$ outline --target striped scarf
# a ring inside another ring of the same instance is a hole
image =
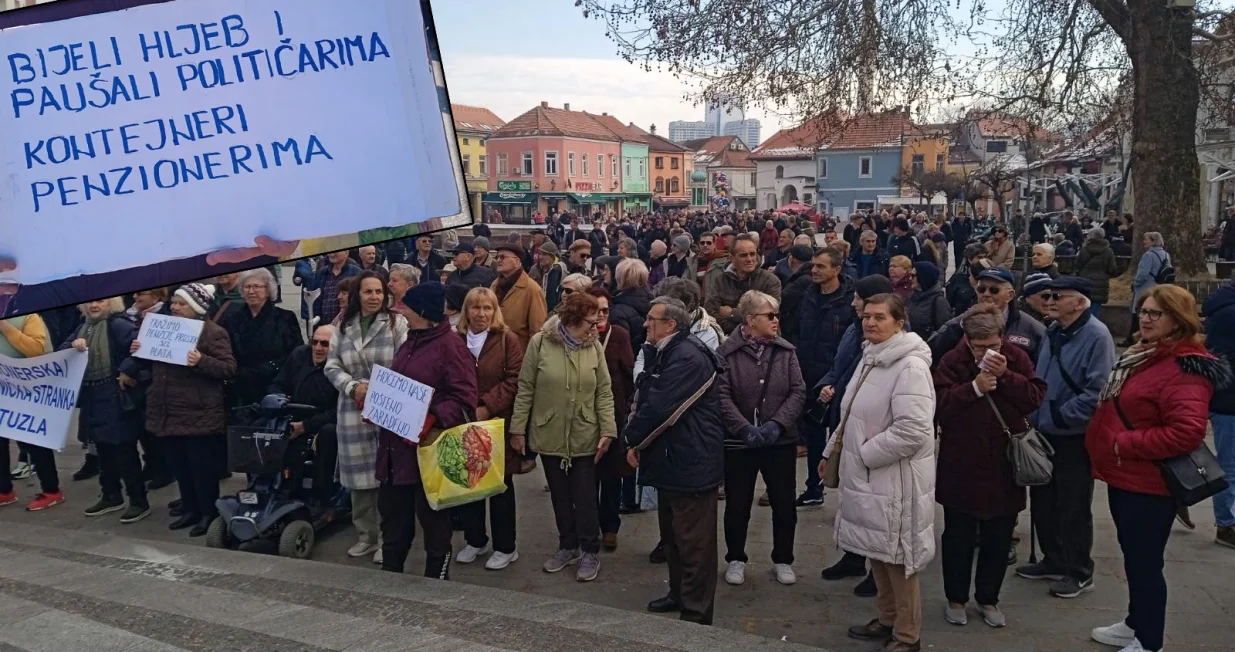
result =
[[[559,334],[567,350],[572,352],[576,350],[581,346],[582,342],[572,336],[567,328],[559,322],[558,326]]]
[[[1157,350],[1157,345],[1148,343],[1140,342],[1129,348],[1123,353],[1113,368],[1100,394],[1100,401],[1108,401],[1118,396],[1124,384],[1137,368],[1153,357]]]

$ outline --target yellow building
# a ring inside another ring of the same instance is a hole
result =
[[[946,125],[916,125],[905,137],[905,141],[902,151],[902,174],[908,175],[929,171],[945,171],[947,167],[950,140]]]
[[[467,187],[472,216],[477,222],[482,220],[482,196],[488,189],[488,177],[490,170],[487,154],[487,140],[492,133],[506,123],[487,108],[456,104],[451,106],[458,144],[462,160],[462,167]]]

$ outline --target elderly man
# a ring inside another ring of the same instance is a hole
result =
[[[310,265],[308,259],[303,259],[297,262],[295,275],[302,281],[304,290],[320,290],[322,294],[314,301],[313,314],[320,317],[320,323],[331,323],[334,319],[346,307],[339,304],[338,282],[345,278],[359,275],[362,270],[350,260],[346,251],[330,253],[326,255],[327,264],[321,266],[314,272],[310,272]]]
[[[396,263],[391,265],[387,284],[390,291],[392,303],[399,302],[407,291],[419,284],[421,277],[420,270],[412,265],[401,263]]]
[[[795,234],[791,229],[785,228],[778,235],[777,245],[774,252],[770,255],[765,256],[764,267],[770,269],[775,269],[777,265],[788,258],[791,247],[794,245]]]
[[[1034,272],[1047,274],[1052,279],[1059,275],[1058,266],[1055,262],[1056,254],[1055,246],[1045,243],[1033,245],[1031,258],[1031,262]]]
[[[850,255],[850,260],[858,280],[875,274],[887,276],[890,262],[890,255],[878,247],[878,235],[873,231],[868,230],[861,233],[859,240],[861,246]]]
[[[649,287],[654,286],[664,278],[664,265],[668,256],[668,248],[664,241],[660,240],[654,240],[649,249],[649,279],[648,283]]]
[[[661,264],[662,269],[659,278],[676,277],[693,280],[695,261],[691,253],[691,241],[690,236],[684,234],[678,236],[673,239],[669,255],[664,260]]]
[[[717,573],[717,509],[718,489],[724,480],[724,428],[715,380],[727,363],[689,332],[690,318],[682,301],[667,297],[653,299],[645,324],[648,339],[644,347],[646,371],[638,376],[633,412],[623,432],[631,466],[640,466],[638,483],[658,489],[658,519],[669,571],[669,595],[649,603],[647,609],[654,613],[680,612],[680,619],[707,625],[712,624]]]
[[[475,261],[475,252],[474,245],[467,243],[460,243],[453,250],[454,257],[452,262],[456,270],[450,274],[447,285],[452,284],[464,285],[469,288],[484,287],[493,283],[496,277],[493,268],[477,265]]]
[[[361,246],[357,251],[357,256],[359,260],[359,265],[362,271],[372,271],[384,277],[388,274],[386,270],[378,261],[378,252],[376,246],[372,245]]]
[[[415,251],[407,260],[408,264],[415,266],[420,272],[420,279],[431,280],[438,278],[440,272],[447,263],[446,259],[433,250],[434,242],[433,236],[429,234],[422,234],[415,239]]]
[[[519,339],[521,347],[526,348],[532,335],[541,329],[547,317],[548,310],[545,293],[537,282],[527,275],[521,264],[524,254],[522,246],[514,241],[499,244],[495,258],[498,276],[491,286],[498,300],[503,319],[508,327]]]
[[[1094,483],[1084,436],[1089,421],[1096,410],[1100,394],[1116,361],[1116,349],[1108,328],[1089,313],[1089,295],[1092,291],[1092,282],[1081,277],[1061,276],[1051,280],[1046,310],[1055,321],[1048,334],[1049,346],[1042,347],[1036,366],[1038,376],[1048,382],[1047,395],[1040,408],[1028,418],[1054,449],[1052,478],[1048,484],[1031,489],[1031,514],[1044,555],[1041,562],[1016,568],[1017,575],[1027,579],[1052,580],[1048,591],[1055,597],[1072,598],[1093,590],[1094,563],[1091,554],[1093,539],[1092,502]]]
[[[1050,322],[1047,316],[1046,304],[1052,278],[1044,272],[1033,272],[1026,275],[1023,282],[1021,295],[1022,309],[1025,313],[1033,317],[1049,327]]]
[[[757,290],[773,296],[779,301],[781,297],[781,284],[775,274],[759,267],[758,238],[749,234],[743,234],[735,237],[729,253],[733,262],[722,268],[713,265],[705,279],[705,308],[720,324],[726,334],[731,333],[741,322],[736,313],[736,308],[742,295],[749,290]]]
[[[548,312],[554,312],[561,297],[561,282],[570,273],[567,264],[559,259],[557,247],[551,241],[542,245],[537,256],[537,262],[527,274],[545,291]],[[590,251],[590,245],[586,248]]]
[[[487,237],[481,236],[473,237],[472,244],[474,251],[474,264],[478,266],[493,268],[495,264],[490,253],[491,245],[490,241]]]
[[[292,423],[292,446],[306,447],[311,445],[315,453],[314,461],[313,498],[320,505],[325,505],[332,497],[338,446],[336,431],[338,391],[325,375],[324,369],[335,328],[331,325],[324,325],[316,328],[311,335],[309,343],[295,348],[269,386],[268,393],[285,394],[293,403],[315,406],[319,410],[306,419]]]
[[[1045,326],[1034,318],[1020,311],[1016,303],[1015,277],[1009,269],[1000,267],[990,267],[980,272],[977,277],[976,291],[979,302],[993,304],[1003,312],[1005,319],[1005,341],[1024,349],[1032,358],[1036,360],[1046,333]],[[964,335],[960,315],[945,323],[928,341],[932,352],[932,367],[948,352],[954,349]]]
[[[594,248],[587,240],[576,240],[570,247],[567,260],[567,265],[569,273],[580,273],[588,276],[592,276],[594,269],[593,264],[594,258],[593,254]],[[603,229],[599,232],[603,233]]]

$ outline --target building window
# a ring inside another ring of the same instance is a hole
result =
[[[997,140],[991,140],[986,143],[986,153],[1005,153],[1007,150],[1007,141]]]
[[[680,190],[680,185],[678,177],[671,177],[669,183],[669,192],[672,194],[677,194]]]
[[[664,161],[663,157],[655,157],[655,168],[659,170],[660,169],[664,169]]]
[[[487,176],[488,172],[487,155],[478,155],[478,171],[480,176]]]
[[[679,168],[679,160],[676,158],[670,158],[670,168],[675,170]]]
[[[855,201],[854,208],[858,211],[864,210],[867,211],[874,211],[876,206],[876,202],[872,201]]]
[[[751,187],[757,187],[757,172],[750,172],[750,183]]]
[[[469,145],[470,143],[469,139],[467,138],[463,138],[462,140],[462,144],[465,145]]]
[[[644,180],[648,177],[645,171],[645,159],[640,158],[636,160],[638,164],[637,169],[638,174],[637,177],[638,180]]]
[[[812,205],[813,196],[811,193],[803,193],[803,203],[807,205]]]
[[[818,179],[827,179],[828,175],[828,159],[824,158],[820,158],[818,162]]]
[[[546,151],[544,157],[544,172],[546,176],[558,176],[558,153],[555,151]]]
[[[872,158],[869,156],[859,157],[859,178],[872,178]]]
[[[533,152],[522,152],[522,175],[527,176],[531,176],[534,174],[533,163]]]
[[[598,179],[603,178],[605,170],[604,169],[603,155],[596,155],[596,175]]]
[[[705,204],[705,190],[702,188],[692,188],[692,205],[701,206]]]
[[[632,171],[631,159],[627,156],[624,160],[624,165],[625,177],[627,180],[631,180],[633,176]]]
[[[463,154],[462,157],[462,165],[463,173],[467,176],[471,176],[470,154]]]
[[[936,155],[935,167],[937,172],[943,172],[945,168],[945,154],[940,153]]]
[[[508,155],[505,153],[499,153],[497,156],[497,176],[505,176],[508,172]]]
[[[479,145],[483,147],[486,145],[486,139],[482,139],[479,141]]]
[[[657,177],[655,180],[655,192],[660,193],[664,193],[664,177]]]
[[[922,174],[924,171],[924,165],[925,157],[921,154],[913,154],[911,157],[911,174]]]
[[[619,175],[619,161],[617,155],[610,155],[611,168],[612,172],[612,178],[617,182]]]
[[[777,165],[775,169],[775,179],[782,179],[784,176],[784,165]]]
[[[576,169],[575,164],[576,160],[576,156],[574,152],[568,152],[568,176],[573,178],[576,174]]]

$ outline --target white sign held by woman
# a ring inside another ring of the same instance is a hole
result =
[[[365,419],[414,443],[418,443],[427,416],[434,389],[379,365],[375,365],[365,398],[365,404],[362,415]]]
[[[188,354],[195,348],[204,324],[201,320],[165,315],[150,314],[143,319],[138,338],[141,345],[134,357],[184,366],[188,366]]]
[[[67,439],[74,410],[89,354],[70,349],[31,358],[15,359],[0,355],[0,437],[55,450],[62,450]]]

